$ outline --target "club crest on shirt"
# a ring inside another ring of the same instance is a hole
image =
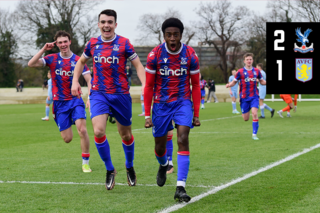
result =
[[[311,80],[313,77],[313,59],[311,58],[296,58],[296,65],[295,63],[296,71],[296,75],[295,75],[297,80],[302,82],[304,83]]]
[[[119,46],[121,45],[114,44],[113,50],[115,51],[119,51]]]
[[[151,52],[149,55],[149,57],[153,56],[154,54],[154,52]]]
[[[99,47],[99,45],[96,45],[96,49],[100,48]]]
[[[314,51],[313,44],[312,42],[308,48],[306,44],[307,43],[309,43],[308,35],[313,31],[311,29],[307,29],[304,33],[303,35],[301,32],[301,28],[297,28],[295,31],[298,38],[297,41],[303,44],[302,45],[300,48],[295,42],[294,45],[294,52],[298,52],[303,53],[312,52]]]
[[[187,64],[187,58],[185,58],[181,57],[181,65],[183,65]]]
[[[75,67],[76,63],[75,61],[71,61],[71,66],[74,67]]]

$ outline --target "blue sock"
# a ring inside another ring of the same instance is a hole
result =
[[[274,110],[268,106],[269,105],[264,104],[264,108],[265,108],[270,111]]]
[[[101,158],[104,162],[107,170],[111,171],[114,170],[114,167],[111,160],[110,149],[108,141],[105,135],[103,137],[99,138],[95,137],[95,143],[99,154]]]
[[[256,135],[258,131],[259,126],[259,122],[258,121],[260,120],[256,119],[258,120],[253,120],[252,126],[253,128],[253,134],[255,134]]]
[[[181,186],[185,187],[185,183],[187,179],[189,169],[190,161],[190,157],[189,159],[190,152],[188,151],[180,151],[182,152],[178,152],[177,161],[178,167],[177,182],[177,186]]]
[[[142,108],[142,114],[146,113],[145,112],[144,105],[144,103],[141,104]]]
[[[122,144],[124,151],[126,160],[126,164],[125,162],[127,168],[129,168],[133,167],[134,153],[134,145],[135,143],[133,135],[132,135],[131,139],[128,141],[126,141],[122,140]]]
[[[50,106],[46,106],[46,117],[49,117]]]
[[[232,106],[233,110],[236,110],[236,102],[232,102]]]
[[[169,161],[172,161],[173,147],[172,136],[174,135],[171,135],[167,137],[167,142],[166,146],[167,150],[167,157]]]
[[[201,104],[204,104],[205,100],[203,98],[201,101]]]
[[[262,117],[265,117],[264,110],[264,106],[260,106],[261,114]]]
[[[166,164],[168,160],[167,159],[167,149],[164,154],[161,156],[159,156],[156,152],[155,150],[155,153],[156,157],[159,163],[159,164],[164,165]]]

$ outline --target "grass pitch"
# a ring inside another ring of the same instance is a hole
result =
[[[64,143],[51,114],[48,122],[41,120],[45,112],[45,104],[31,104],[29,105],[0,105],[0,208],[0,212],[144,212],[159,212],[175,205],[174,196],[177,173],[176,153],[177,147],[175,133],[173,138],[174,142],[173,162],[175,166],[175,172],[169,175],[165,187],[156,187],[156,177],[158,166],[154,153],[154,140],[150,129],[144,129],[144,118],[137,115],[141,113],[141,104],[133,104],[132,128],[135,139],[135,158],[134,162],[138,183],[137,187],[129,187],[126,182],[125,159],[120,138],[115,125],[108,123],[106,133],[110,144],[113,163],[118,172],[115,189],[108,191],[104,188],[105,168],[94,145],[92,125],[88,117],[87,126],[91,141],[90,154],[90,165],[93,172],[88,174],[81,171],[81,157],[80,140],[74,127],[74,140],[68,144]],[[265,110],[266,119],[259,119],[259,141],[251,140],[252,120],[244,122],[241,116],[231,114],[232,108],[231,103],[209,103],[200,113],[201,127],[192,129],[189,137],[191,162],[186,190],[191,197],[195,197],[259,169],[319,143],[320,134],[319,127],[320,116],[318,112],[320,103],[316,102],[300,102],[296,113],[291,112],[292,118],[280,118],[276,113],[271,120],[269,111]],[[178,210],[178,212],[319,212],[320,184],[320,149],[316,149],[280,165],[205,197]],[[285,102],[266,102],[269,106],[278,110],[285,107]]]

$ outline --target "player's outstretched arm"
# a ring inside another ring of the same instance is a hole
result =
[[[231,82],[226,84],[226,88],[233,87],[236,83],[236,81],[234,80]]]
[[[91,89],[91,74],[89,73],[83,76],[87,83],[88,89],[88,99],[86,104],[86,108],[89,108],[90,111],[90,104],[89,97]]]
[[[40,59],[45,52],[46,51],[51,50],[54,46],[56,42],[56,41],[54,42],[48,43],[47,42],[44,46],[36,55],[34,55],[28,63],[28,66],[31,67],[40,67],[44,66],[44,65],[41,59]]]
[[[145,115],[145,128],[149,128],[153,126],[153,125],[152,121],[150,117],[151,113],[150,114],[152,99],[153,95],[153,91],[155,78],[155,74],[151,74],[147,72],[146,73],[146,84],[144,90],[144,97]]]
[[[141,91],[142,89],[142,95],[144,95],[144,90],[146,82],[146,77],[145,70],[139,58],[140,57],[136,57],[132,62],[131,60],[132,65],[136,68],[138,77],[142,85]]]
[[[201,99],[201,95],[200,86],[199,77],[200,73],[196,73],[198,74],[191,75],[192,93],[192,97],[194,109],[193,125],[196,126],[200,126],[201,124],[199,120],[199,112]]]
[[[79,60],[78,60],[76,65],[74,69],[72,85],[71,90],[72,95],[78,97],[79,99],[82,93],[81,88],[81,87],[79,83],[79,78],[83,70],[85,65],[88,60],[82,55]]]
[[[261,79],[259,80],[261,85],[266,85],[266,81],[263,79]]]

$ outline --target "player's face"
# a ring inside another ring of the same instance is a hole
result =
[[[58,37],[57,40],[56,44],[58,47],[61,53],[66,53],[70,51],[70,48],[71,42],[68,37]]]
[[[250,56],[249,56],[245,58],[244,61],[245,65],[249,67],[252,66],[253,62],[253,58]]]
[[[164,35],[167,46],[171,52],[175,52],[179,50],[181,46],[180,40],[181,42],[182,34],[180,33],[180,29],[176,27],[169,27],[165,29],[165,33]]]
[[[236,75],[236,71],[232,71],[232,75],[235,76]]]
[[[102,37],[105,40],[109,40],[113,38],[115,34],[115,30],[117,26],[117,22],[116,24],[115,19],[113,16],[108,16],[104,14],[101,14],[99,20],[98,26],[100,30]]]

